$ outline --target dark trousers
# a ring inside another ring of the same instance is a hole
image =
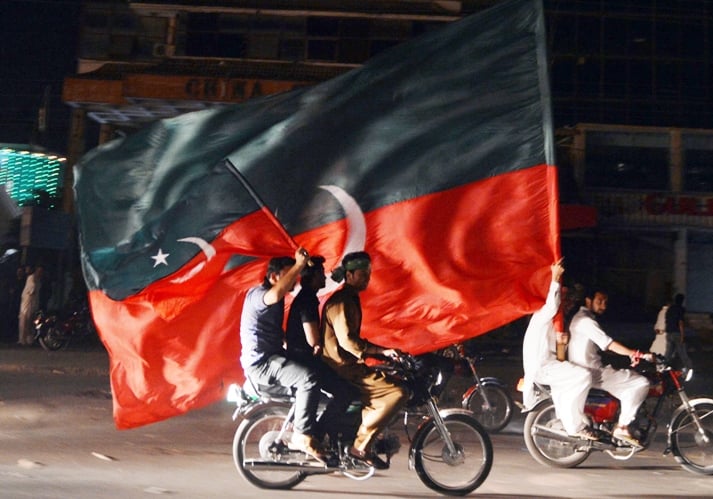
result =
[[[686,345],[681,340],[681,336],[679,332],[666,332],[666,348],[665,357],[667,362],[670,363],[677,355],[684,367],[689,369],[692,368],[692,364],[687,352]]]
[[[353,385],[339,376],[336,372],[319,359],[313,359],[310,365],[316,372],[322,388],[330,397],[323,412],[318,418],[317,427],[317,436],[321,439],[326,433],[332,442],[339,440],[346,441],[351,441],[354,435],[340,435],[347,426],[345,422],[345,416],[351,403],[360,399],[360,391]]]
[[[246,374],[254,384],[271,386],[277,384],[286,387],[292,387],[296,388],[295,397],[295,404],[294,427],[297,432],[314,436],[316,432],[316,414],[320,396],[320,386],[316,371],[302,363],[287,359],[284,355],[276,354],[258,364],[244,369]]]

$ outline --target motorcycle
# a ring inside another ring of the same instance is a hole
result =
[[[71,342],[76,341],[96,338],[96,332],[88,306],[84,305],[65,314],[55,312],[47,313],[41,310],[37,313],[34,320],[35,334],[34,338],[46,351],[57,351],[66,348]]]
[[[461,401],[461,407],[471,411],[484,428],[490,433],[497,433],[506,427],[511,420],[514,410],[514,403],[505,383],[495,377],[481,377],[476,368],[476,362],[483,360],[482,356],[467,355],[465,345],[458,343],[441,351],[441,355],[467,368],[474,381],[463,393]]]
[[[465,495],[479,487],[488,476],[493,462],[492,444],[487,433],[469,411],[457,408],[440,410],[437,405],[437,398],[444,386],[443,366],[437,357],[431,354],[416,357],[404,354],[374,368],[399,378],[411,394],[406,408],[427,407],[429,416],[422,421],[410,441],[408,464],[426,486],[444,495]],[[286,443],[291,439],[294,400],[290,393],[275,394],[274,387],[267,390],[262,387],[256,392],[247,380],[243,386],[230,385],[228,400],[236,403],[233,419],[239,422],[233,441],[233,460],[238,471],[245,480],[259,488],[270,489],[291,489],[311,475],[338,473],[355,480],[366,480],[375,474],[375,468],[353,458],[347,452],[360,421],[360,408],[355,405],[345,419],[345,431],[341,433],[344,440],[328,441],[325,446],[329,457],[325,465],[301,452],[289,449]],[[387,464],[400,447],[400,442],[391,435],[380,435],[374,447],[375,452],[385,455]]]
[[[592,426],[604,435],[598,441],[585,441],[568,435],[556,415],[554,406],[546,387],[538,387],[542,398],[527,415],[523,431],[527,449],[535,460],[544,465],[562,468],[573,468],[585,461],[593,451],[602,451],[617,460],[627,460],[651,446],[657,429],[657,418],[666,400],[674,400],[674,395],[678,395],[681,403],[674,410],[667,427],[667,445],[663,455],[671,454],[684,469],[697,474],[713,475],[713,398],[689,398],[684,387],[685,382],[691,380],[682,371],[674,369],[660,355],[654,362],[639,370],[651,383],[647,400],[642,404],[630,429],[642,446],[634,446],[618,440],[612,436],[619,409],[619,401],[605,390],[591,389],[585,405],[585,413],[591,420]]]

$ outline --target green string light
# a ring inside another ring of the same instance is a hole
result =
[[[29,151],[7,147],[2,147],[0,151],[0,185],[4,185],[8,194],[19,206],[34,205],[42,199],[42,191],[47,193],[51,200],[55,200],[61,192],[63,175],[67,159],[54,155]]]

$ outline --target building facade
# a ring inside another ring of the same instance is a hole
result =
[[[712,313],[708,259],[713,259],[713,157],[711,145],[713,124],[713,6],[707,1],[654,2],[641,0],[572,0],[544,2],[547,23],[553,110],[557,131],[562,202],[586,203],[598,209],[597,227],[563,232],[563,250],[572,276],[610,288],[614,314],[638,320],[652,315],[673,292],[687,293],[689,310]],[[318,83],[355,68],[385,49],[496,4],[499,0],[428,1],[424,0],[220,0],[209,2],[182,0],[87,1],[82,17],[77,72],[64,80],[63,101],[73,108],[69,149],[70,165],[90,147],[158,119]]]

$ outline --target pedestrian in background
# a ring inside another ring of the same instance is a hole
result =
[[[666,347],[665,356],[667,363],[673,362],[674,358],[678,357],[683,365],[683,368],[686,372],[692,368],[692,364],[687,352],[685,341],[685,321],[684,323],[685,310],[683,303],[685,299],[685,295],[679,293],[674,296],[674,302],[668,309],[665,316],[666,342]]]
[[[40,298],[42,283],[42,278],[44,271],[43,267],[40,265],[28,276],[22,292],[20,307],[18,318],[18,344],[27,346],[32,345],[34,337],[33,319],[40,308]]]
[[[20,266],[16,270],[15,276],[9,281],[8,296],[8,300],[6,312],[7,329],[8,333],[8,339],[12,338],[13,342],[18,329],[18,317],[20,309],[21,299],[22,294],[26,281],[27,277],[24,266]]]
[[[665,319],[666,313],[671,303],[665,303],[658,313],[654,327],[655,337],[650,347],[649,351],[658,355],[665,355],[666,349],[666,326]]]

